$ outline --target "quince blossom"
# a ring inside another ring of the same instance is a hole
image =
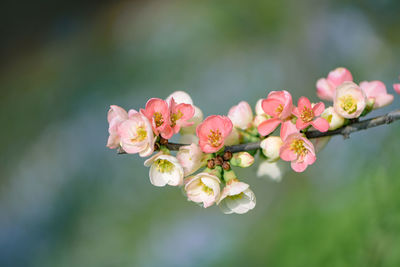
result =
[[[262,101],[262,108],[266,114],[271,115],[269,116],[273,117],[263,122],[258,126],[258,130],[261,135],[265,136],[273,132],[282,122],[282,129],[286,127],[291,117],[293,107],[291,94],[284,90],[282,91],[274,91],[270,92],[267,98]]]
[[[368,100],[373,102],[373,109],[375,109],[383,107],[392,103],[394,99],[394,97],[392,94],[388,94],[387,91],[386,87],[384,83],[380,81],[373,81],[369,82],[365,81],[360,83],[360,88],[364,91],[366,96]]]
[[[153,153],[155,140],[151,124],[145,116],[138,112],[134,110],[130,110],[128,115],[129,119],[123,121],[118,127],[118,134],[120,138],[120,144],[122,148],[126,153],[132,154],[139,153],[140,157],[145,157],[149,156]]]
[[[253,117],[252,109],[251,108],[249,104],[245,101],[241,101],[239,104],[234,106],[229,110],[228,115],[229,119],[232,121],[233,125],[234,126],[244,130],[250,127],[252,123]]]
[[[219,199],[220,195],[220,179],[216,176],[206,172],[203,172],[188,178],[184,182],[185,186],[184,187],[189,201],[192,201],[198,203],[202,203],[204,208],[211,206]]]
[[[233,213],[242,214],[246,213],[254,208],[256,204],[256,198],[252,190],[249,189],[249,185],[240,181],[236,179],[233,179],[228,181],[225,187],[222,192],[220,197],[217,203],[221,209],[225,214],[231,214]]]
[[[111,148],[112,149],[117,148],[120,144],[120,137],[118,133],[118,128],[122,122],[128,119],[128,113],[122,108],[116,105],[111,105],[107,115],[107,119],[109,124],[109,137],[107,143],[107,147]]]
[[[162,99],[156,98],[151,98],[146,104],[145,109],[141,109],[141,113],[147,117],[151,123],[153,130],[156,135],[160,135],[164,138],[167,139],[171,138],[173,134],[173,130],[170,124],[170,110],[168,105],[166,101]]]
[[[337,113],[343,117],[348,119],[355,118],[359,117],[363,111],[366,106],[366,97],[364,91],[356,84],[352,82],[345,82],[336,88],[334,102],[334,108]]]
[[[333,101],[335,94],[336,88],[344,82],[347,81],[353,81],[353,79],[352,75],[348,69],[341,67],[339,67],[332,71],[328,74],[327,78],[322,78],[318,80],[316,84],[318,97],[324,100]]]
[[[302,130],[306,128],[311,125],[315,128],[321,132],[326,132],[329,127],[329,123],[325,119],[320,117],[316,118],[316,117],[321,115],[325,108],[325,106],[321,101],[313,106],[307,97],[301,97],[298,101],[298,107],[295,107],[292,112],[297,118],[296,125],[297,129]]]
[[[150,167],[149,174],[150,180],[153,185],[160,187],[167,185],[175,186],[182,185],[184,175],[184,171],[182,167],[179,163],[178,159],[170,155],[163,154],[163,152],[160,152],[145,161],[144,164],[145,166]]]
[[[176,156],[180,164],[183,168],[184,172],[184,175],[187,176],[193,173],[199,169],[202,165],[202,161],[203,153],[199,146],[196,144],[192,143],[191,145],[187,146],[180,147],[180,148]]]
[[[224,145],[225,138],[227,138],[231,132],[233,127],[231,120],[225,116],[213,115],[206,118],[202,123],[197,126],[196,131],[199,138],[199,144],[203,152],[208,153],[212,153],[216,152],[221,149]]]

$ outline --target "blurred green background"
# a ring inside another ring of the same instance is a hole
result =
[[[336,67],[345,66],[351,70],[356,81],[380,79],[386,83],[389,91],[400,73],[400,4],[399,0],[320,1],[316,0],[196,1],[17,1],[2,2],[0,82],[0,114],[2,129],[0,135],[0,266],[400,266],[400,135],[400,122],[354,134],[348,141],[336,136],[319,155],[316,163],[300,175],[288,170],[280,183],[256,177],[256,166],[240,172],[240,177],[250,185],[257,197],[257,207],[245,215],[223,215],[217,207],[203,209],[185,199],[179,188],[157,188],[150,184],[147,169],[137,155],[120,156],[105,147],[107,136],[106,113],[110,104],[139,109],[151,97],[164,98],[175,90],[186,90],[206,115],[227,113],[230,107],[245,99],[253,106],[259,98],[266,97],[268,91],[288,89],[296,99],[304,94],[316,102],[315,81]],[[396,96],[393,105],[372,114],[377,115],[399,107],[400,97]]]

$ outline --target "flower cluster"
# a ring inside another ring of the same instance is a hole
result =
[[[289,163],[294,172],[303,172],[316,161],[316,153],[329,141],[329,137],[322,137],[311,140],[307,137],[309,131],[325,132],[335,130],[348,124],[376,109],[389,105],[394,99],[393,94],[388,94],[385,84],[380,81],[363,81],[358,84],[354,82],[352,74],[345,68],[337,68],[329,73],[327,77],[319,79],[316,84],[317,95],[320,99],[334,103],[326,107],[323,102],[312,102],[307,97],[301,96],[295,105],[291,94],[287,90],[269,92],[265,99],[259,99],[255,106],[255,115],[249,103],[243,101],[232,107],[226,116],[220,115],[211,115],[203,120],[203,114],[187,93],[180,91],[175,92],[165,99],[151,98],[140,111],[132,110],[127,111],[113,104],[108,111],[109,135],[107,147],[131,154],[138,154],[142,157],[149,157],[144,163],[149,169],[150,182],[159,188],[168,185],[182,187],[189,201],[195,202],[205,208],[216,205],[226,214],[234,213],[241,214],[255,208],[256,198],[249,185],[239,180],[233,169],[237,167],[245,168],[254,164],[254,157],[259,151],[260,164],[257,172],[258,176],[266,175],[275,180],[280,180],[283,172],[281,160]],[[188,145],[170,143],[169,139],[179,133],[181,137],[181,142]],[[400,93],[400,83],[393,85],[395,91]],[[243,144],[260,144],[250,149]],[[172,150],[177,150],[176,155],[172,154]]]

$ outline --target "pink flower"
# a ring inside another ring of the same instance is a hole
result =
[[[107,147],[113,149],[118,147],[120,143],[120,137],[118,133],[118,128],[120,124],[124,121],[128,119],[128,113],[122,108],[116,105],[111,105],[107,117],[109,125],[109,139],[108,137]]]
[[[337,68],[329,73],[327,78],[322,78],[318,80],[316,85],[317,89],[317,93],[318,97],[324,100],[333,101],[335,93],[336,88],[344,82],[347,81],[353,81],[353,79],[352,75],[348,69],[341,67]]]
[[[336,88],[335,92],[334,105],[334,109],[337,113],[343,117],[348,119],[355,118],[359,117],[363,111],[366,105],[366,97],[364,91],[356,84],[352,82],[345,82]]]
[[[292,98],[289,92],[284,90],[282,91],[274,91],[270,92],[267,98],[262,101],[262,108],[266,114],[273,117],[263,122],[258,126],[258,130],[261,135],[265,136],[269,134],[275,130],[279,125],[279,124],[283,123],[282,127],[285,127],[285,122],[289,120],[291,116],[293,107]]]
[[[252,109],[251,108],[249,104],[245,101],[241,101],[238,105],[234,106],[229,110],[228,115],[229,118],[232,122],[234,126],[244,130],[250,127],[252,123],[253,117]]]
[[[380,81],[373,81],[369,82],[365,81],[360,83],[360,88],[365,92],[366,96],[369,101],[373,101],[373,109],[375,109],[383,107],[392,103],[394,96],[390,94],[387,93],[387,91],[386,87],[384,83]]]
[[[170,125],[172,129],[174,134],[178,133],[181,127],[185,127],[190,126],[194,124],[194,122],[188,122],[194,115],[195,114],[195,110],[193,106],[189,104],[182,103],[178,104],[175,101],[173,97],[171,97],[169,102],[170,114],[170,121],[171,119]]]
[[[141,109],[141,113],[148,118],[149,121],[151,122],[152,128],[155,134],[158,135],[160,134],[163,138],[167,139],[171,138],[173,134],[173,130],[170,125],[170,112],[169,107],[166,101],[158,98],[151,98],[146,104],[145,109]]]
[[[142,114],[132,110],[129,114],[129,118],[121,123],[118,128],[118,133],[120,137],[120,144],[124,151],[131,154],[139,153],[140,157],[145,157],[151,155],[154,150],[154,144],[155,140],[151,125],[147,118]]]
[[[312,143],[300,133],[293,133],[288,136],[285,140],[280,150],[280,158],[285,161],[291,161],[291,166],[294,171],[298,172],[302,172],[306,169],[308,165],[310,165],[314,163],[316,159],[315,151]]]
[[[329,123],[324,119],[320,117],[316,118],[314,117],[320,116],[323,112],[326,106],[321,102],[315,104],[313,108],[308,98],[302,96],[298,101],[298,107],[294,108],[292,113],[297,117],[296,125],[297,129],[302,130],[306,128],[311,125],[315,128],[321,132],[326,132],[329,128]]]
[[[396,93],[400,94],[400,83],[396,83],[398,84],[393,84],[393,87]]]
[[[197,126],[196,131],[199,138],[199,144],[203,152],[208,153],[213,153],[219,151],[223,147],[225,138],[231,133],[233,126],[231,120],[225,116],[213,115],[206,118],[202,123]]]

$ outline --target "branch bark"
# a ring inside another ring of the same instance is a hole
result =
[[[392,123],[393,121],[400,120],[400,109],[388,113],[384,115],[369,119],[361,121],[356,121],[349,124],[341,128],[331,131],[324,132],[314,131],[316,130],[305,132],[306,137],[310,139],[330,136],[341,135],[346,139],[349,138],[351,133],[376,127],[378,126]],[[259,148],[261,142],[255,142],[251,143],[241,144],[230,146],[226,146],[224,151],[229,151],[233,153],[237,152],[248,151],[254,150]],[[187,144],[169,143],[166,146],[169,150],[174,151],[178,151],[180,147],[188,145]],[[121,154],[127,154],[123,150],[119,150],[118,153]]]

